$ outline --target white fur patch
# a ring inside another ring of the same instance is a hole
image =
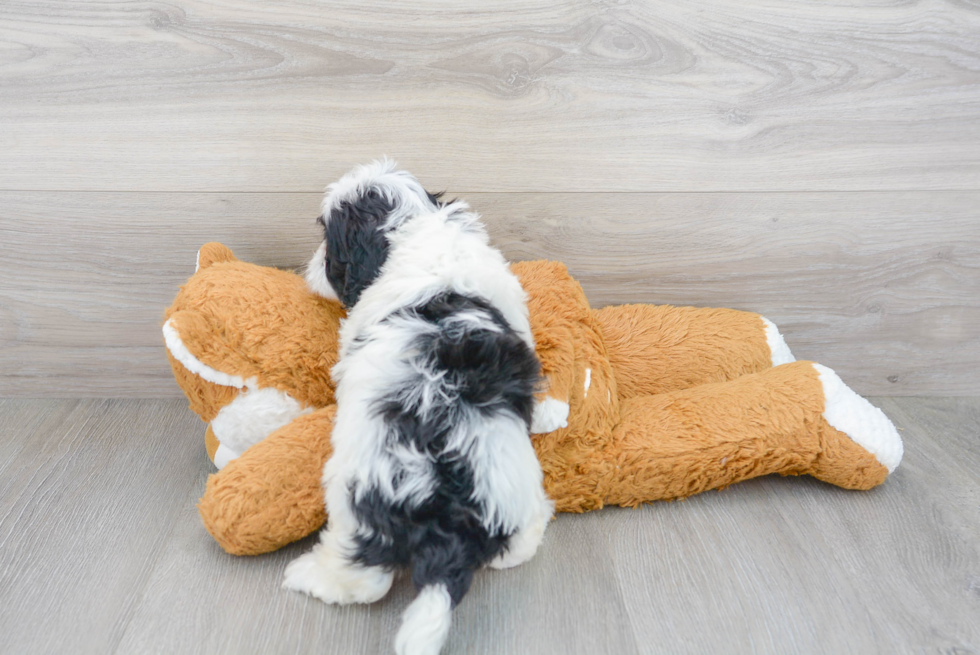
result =
[[[219,443],[214,456],[214,464],[218,470],[222,469],[231,461],[238,458],[241,454],[234,451],[223,443]]]
[[[497,569],[505,569],[514,567],[529,561],[535,554],[543,539],[545,530],[553,514],[553,505],[550,501],[547,505],[538,505],[539,513],[532,522],[526,525],[510,538],[506,550],[489,563],[490,567]]]
[[[568,426],[569,404],[550,397],[546,397],[543,401],[535,403],[532,416],[531,430],[532,434],[544,434]]]
[[[195,269],[195,273],[199,271],[200,269],[200,248],[197,252],[196,256]]]
[[[438,655],[447,638],[451,624],[452,611],[451,598],[445,585],[431,585],[423,588],[404,613],[401,626],[395,638],[395,651],[397,655]]]
[[[212,368],[199,361],[184,345],[177,331],[168,320],[162,328],[166,346],[175,359],[179,362],[189,371],[214,384],[239,388],[245,387],[246,381],[240,376],[227,374]]]
[[[332,286],[327,279],[325,267],[326,249],[326,242],[323,241],[307,266],[304,274],[304,278],[310,291],[317,295],[330,300],[340,300]]]
[[[584,389],[583,398],[587,398],[587,396],[591,383],[591,375],[592,373],[591,368],[587,368],[585,371]]]
[[[338,542],[334,533],[326,532],[312,551],[295,559],[287,566],[282,584],[283,588],[308,594],[328,603],[335,604],[372,603],[384,597],[390,588],[395,574],[378,567],[366,567],[351,563],[345,555],[346,548]]]
[[[411,377],[414,372],[404,360],[404,353],[410,350],[418,333],[395,320],[384,326],[377,326],[369,332],[372,336],[385,335],[368,341],[364,347],[341,359],[332,371],[336,382],[337,413],[331,440],[334,450],[324,469],[324,484],[327,490],[327,503],[333,525],[334,512],[332,502],[346,504],[348,481],[357,481],[359,487],[379,486],[388,498],[395,498],[396,492],[393,484],[396,474],[393,457],[413,475],[411,483],[397,492],[400,501],[412,496],[426,496],[434,483],[430,464],[424,455],[403,448],[391,453],[385,450],[387,426],[383,419],[372,409],[379,398],[384,398],[399,381]],[[440,389],[438,376],[427,380],[423,371],[423,381],[414,388],[424,406],[429,403],[425,400]]]
[[[230,403],[222,407],[211,423],[212,430],[219,442],[234,452],[241,453],[260,441],[277,429],[290,423],[298,416],[311,412],[312,408],[304,407],[296,400],[284,392],[272,387],[257,389],[247,389],[241,393]]]
[[[770,348],[772,364],[773,367],[786,363],[790,363],[796,361],[784,339],[780,333],[776,325],[764,317],[760,317],[765,325],[766,340]]]
[[[386,228],[397,227],[405,220],[416,215],[431,212],[436,209],[421,183],[407,171],[397,169],[397,163],[384,157],[378,161],[356,167],[336,182],[329,185],[322,206],[322,213],[325,221],[329,221],[331,213],[344,202],[356,200],[370,188],[376,190],[394,206],[392,213],[387,217]]]
[[[467,453],[473,468],[473,497],[483,504],[486,513],[482,522],[489,532],[518,532],[536,521],[538,516],[552,506],[543,490],[543,474],[525,423],[520,418],[503,415],[489,421],[482,421],[474,416],[469,425],[457,432],[458,440],[450,439],[446,446]]]
[[[898,466],[903,456],[903,444],[900,436],[892,423],[882,411],[860,396],[841,381],[834,371],[819,364],[813,364],[819,376],[823,389],[825,401],[824,417],[831,426],[847,435],[856,443],[875,456],[878,462],[887,468],[890,474]]]

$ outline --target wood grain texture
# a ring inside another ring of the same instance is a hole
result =
[[[0,189],[171,191],[316,191],[354,164],[386,152],[442,187],[479,191],[702,191],[977,189],[980,178],[980,12],[975,2],[799,2],[726,0],[635,2],[554,0],[456,3],[392,0],[371,3],[288,0],[283,2],[179,0],[106,4],[95,0],[9,0],[0,5]]]
[[[549,527],[541,551],[530,563],[508,572],[480,571],[457,613],[445,655],[460,653],[570,655],[685,653],[772,654],[978,652],[980,644],[980,398],[874,399],[898,425],[906,445],[905,461],[883,486],[869,492],[848,492],[808,478],[761,478],[679,502],[560,516]],[[0,576],[0,653],[202,654],[290,652],[353,655],[389,652],[401,613],[414,595],[408,580],[400,577],[387,598],[370,606],[338,608],[278,588],[286,562],[311,547],[312,538],[265,556],[238,559],[221,552],[204,530],[193,505],[210,470],[203,448],[202,424],[176,400],[76,401],[0,400]]]
[[[458,192],[483,214],[495,243],[513,260],[540,258],[563,260],[583,285],[593,305],[634,302],[730,307],[760,312],[779,324],[797,357],[816,360],[833,368],[861,394],[964,395],[980,393],[980,205],[980,192],[756,194],[492,194]],[[319,194],[206,194],[0,192],[0,396],[178,396],[166,359],[159,330],[164,309],[193,270],[196,249],[209,240],[223,241],[245,261],[292,268],[305,262],[320,238],[311,219],[318,214]]]
[[[768,477],[689,499],[682,510],[661,504],[654,517],[622,511],[610,513],[613,554],[643,652],[703,653],[710,652],[861,653],[976,652],[980,638],[978,579],[980,568],[980,475],[973,464],[980,455],[980,403],[975,399],[874,399],[896,423],[906,444],[905,460],[884,485],[869,492],[848,492],[809,479]],[[659,556],[653,559],[634,545],[645,540]],[[670,605],[668,617],[651,614],[644,608]],[[707,596],[677,592],[678,587],[710,590]],[[638,578],[650,581],[647,586],[629,583]],[[728,642],[719,644],[719,632]]]
[[[98,194],[0,193],[0,370],[0,396],[125,396],[150,397],[179,395],[162,346],[163,313],[181,285],[194,271],[196,252],[206,241],[221,240],[234,248],[243,259],[266,265],[284,264],[299,265],[319,238],[310,217],[315,215],[316,202],[311,194],[297,207],[293,195],[236,194]]]
[[[5,463],[0,488],[0,607],[1,652],[7,653],[109,653],[114,652],[176,518],[194,498],[203,480],[200,470],[202,451],[199,424],[178,402],[142,401],[37,401],[5,402],[2,410],[35,415],[36,428],[28,433],[4,422],[0,442],[16,442],[22,447]]]

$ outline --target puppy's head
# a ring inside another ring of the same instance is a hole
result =
[[[329,186],[322,206],[323,214],[316,220],[324,229],[324,240],[308,265],[305,277],[310,290],[323,297],[338,300],[348,309],[356,303],[362,291],[377,278],[388,255],[388,234],[413,216],[434,211],[440,207],[439,196],[428,193],[414,177],[406,171],[396,170],[396,163],[385,158],[367,165],[360,166]]]

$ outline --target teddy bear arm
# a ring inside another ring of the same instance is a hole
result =
[[[275,550],[318,529],[326,519],[323,492],[321,482],[323,467],[331,452],[330,437],[336,407],[332,405],[301,416],[271,434],[208,479],[205,493],[197,505],[205,527],[224,550],[234,555],[255,555]]]
[[[732,380],[742,375],[762,371],[775,365],[795,361],[774,324],[758,314],[736,310],[635,304],[605,307],[594,311],[594,317],[601,328],[607,353],[617,381],[617,389],[621,398],[630,398],[691,388],[708,383]]]
[[[532,419],[531,432],[535,434],[547,433],[567,426],[571,389],[574,379],[574,346],[570,329],[559,325],[552,325],[543,330],[541,326],[535,331],[536,354],[541,364],[541,372],[543,380],[541,391],[536,394],[534,413]]]

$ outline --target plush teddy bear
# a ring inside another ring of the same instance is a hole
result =
[[[649,501],[681,498],[765,474],[808,475],[844,488],[865,490],[880,484],[901,460],[903,449],[899,434],[884,414],[846,386],[833,371],[816,363],[795,361],[775,326],[757,314],[732,310],[630,305],[591,309],[581,288],[560,262],[530,261],[511,265],[527,292],[532,328],[547,387],[538,400],[531,437],[543,469],[546,489],[559,511],[582,512],[609,504],[633,507]],[[326,519],[320,477],[329,453],[335,398],[329,371],[337,361],[339,324],[345,313],[338,303],[312,295],[299,275],[238,261],[227,247],[212,242],[199,251],[198,268],[167,311],[163,331],[173,372],[193,411],[206,423],[207,452],[220,471],[210,477],[198,508],[207,529],[226,552],[242,555],[270,552],[317,530]]]

